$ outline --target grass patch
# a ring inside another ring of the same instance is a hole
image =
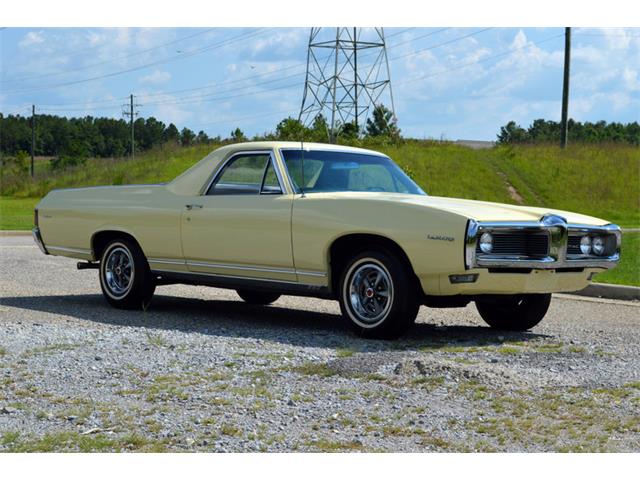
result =
[[[33,348],[25,351],[22,356],[24,357],[34,355],[43,354],[47,354],[66,351],[72,350],[83,345],[80,344],[75,344],[57,343],[55,344],[51,344],[40,347]]]
[[[33,228],[34,210],[35,206],[39,202],[40,198],[13,198],[2,196],[0,199],[0,230],[29,230]]]
[[[346,358],[351,357],[357,353],[358,352],[354,349],[349,347],[345,348],[339,348],[336,350],[336,354],[338,358]]]
[[[313,440],[305,443],[307,446],[318,450],[324,452],[332,452],[347,451],[360,450],[363,448],[363,444],[358,441],[337,441],[326,439],[320,439],[316,440]]]
[[[600,273],[595,276],[594,281],[601,283],[618,284],[640,286],[640,233],[631,232],[629,233],[623,233],[621,249],[621,258],[620,262],[616,268]]]
[[[146,335],[148,343],[154,346],[159,347],[164,347],[168,345],[167,341],[166,340],[162,334],[146,332]]]
[[[302,375],[328,377],[332,376],[337,375],[338,372],[325,363],[306,362],[304,364],[297,366],[291,368],[291,370]]]
[[[39,437],[23,437],[12,431],[10,438],[6,438],[8,434],[3,435],[2,440],[3,444],[8,447],[9,452],[25,453],[32,452],[109,452],[136,451],[159,452],[167,449],[161,442],[149,439],[137,434],[130,434],[120,437],[112,438],[102,434],[92,435],[81,435],[80,433],[64,431],[64,432],[49,433]]]
[[[466,426],[477,434],[492,439],[481,450],[493,450],[496,444],[502,448],[508,445],[519,449],[528,445],[538,445],[537,449],[548,449],[558,451],[616,451],[622,444],[614,438],[622,434],[633,434],[638,432],[637,416],[621,414],[612,415],[610,409],[611,401],[627,400],[633,393],[622,387],[587,391],[578,390],[548,391],[538,395],[523,391],[506,395],[496,395],[491,404],[494,415],[466,422]],[[598,396],[606,397],[607,401],[598,401]]]

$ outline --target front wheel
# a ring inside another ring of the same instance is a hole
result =
[[[492,327],[496,329],[514,331],[525,331],[530,329],[537,325],[543,319],[547,312],[551,301],[551,294],[526,294],[522,295],[506,296],[498,300],[476,301],[476,306],[479,313],[485,322]]]
[[[369,338],[392,339],[397,338],[407,331],[414,323],[419,309],[417,290],[412,271],[408,265],[391,252],[371,250],[357,255],[348,262],[341,276],[339,287],[339,301],[343,316],[350,321],[351,327],[358,335]]]
[[[101,258],[99,273],[101,288],[106,300],[114,307],[124,309],[146,309],[155,291],[155,284],[146,259],[140,247],[134,242],[128,239],[115,239],[106,246]]]

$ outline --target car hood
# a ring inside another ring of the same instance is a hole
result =
[[[409,202],[459,214],[478,221],[538,221],[544,214],[555,214],[564,217],[570,223],[593,225],[605,225],[610,223],[598,218],[551,208],[531,207],[472,200],[458,199],[443,197],[407,195],[403,197],[412,197]]]
[[[610,223],[605,220],[581,214],[545,207],[531,207],[472,200],[432,196],[374,192],[316,192],[308,194],[310,196],[341,199],[348,199],[400,203],[436,209],[479,221],[491,222],[526,221],[537,222],[546,214],[555,214],[565,218],[570,223],[601,226]]]

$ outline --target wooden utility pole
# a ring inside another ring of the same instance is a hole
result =
[[[569,89],[570,67],[571,34],[571,27],[565,27],[565,43],[564,66],[563,91],[562,103],[561,126],[561,130],[560,134],[561,138],[561,147],[564,148],[567,146],[568,134],[568,111]]]
[[[32,178],[34,178],[34,173],[35,173],[34,169],[35,147],[35,105],[32,105],[31,129],[32,133],[31,138],[31,158],[30,173]]]
[[[131,94],[130,97],[130,114],[131,136],[131,158],[133,161],[134,157],[135,142],[134,139],[134,107],[133,94]]]
[[[135,151],[135,145],[134,124],[135,118],[138,113],[134,111],[134,107],[137,107],[141,105],[134,104],[134,96],[135,95],[131,94],[129,104],[123,104],[123,109],[122,113],[124,117],[130,117],[130,132],[131,138],[130,155],[132,160],[134,159]]]

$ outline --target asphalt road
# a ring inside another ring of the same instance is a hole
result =
[[[96,270],[76,271],[75,260],[42,255],[29,237],[0,237],[0,451],[54,450],[289,451],[296,450],[437,451],[640,451],[640,304],[558,295],[543,323],[528,333],[495,332],[485,326],[473,307],[444,310],[422,308],[415,328],[403,339],[393,342],[366,341],[353,336],[343,324],[336,302],[284,296],[271,307],[252,307],[242,303],[233,291],[187,286],[160,286],[148,312],[124,312],[110,308],[101,297]]]

